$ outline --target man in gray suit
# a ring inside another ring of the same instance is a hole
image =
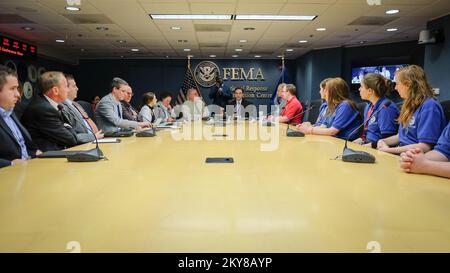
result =
[[[121,129],[133,129],[140,130],[143,128],[148,128],[152,125],[148,122],[139,122],[127,120],[123,118],[122,113],[122,106],[120,101],[124,100],[127,89],[128,83],[122,79],[117,77],[112,80],[111,85],[112,89],[111,93],[103,97],[97,105],[95,116],[96,122],[99,128],[106,132],[115,132]]]
[[[73,101],[77,98],[78,89],[74,77],[69,74],[65,74],[68,84],[68,98],[62,103],[63,109],[62,111],[68,121],[77,134],[77,140],[79,144],[86,143],[90,142],[95,140],[94,133],[98,139],[102,139],[104,136],[101,130],[96,132],[95,131],[95,123],[91,126],[88,121],[88,119],[85,119],[80,111],[80,106],[76,105],[76,102]]]

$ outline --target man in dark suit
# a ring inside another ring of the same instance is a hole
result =
[[[244,96],[243,90],[241,87],[237,87],[233,92],[234,96],[234,99],[229,102],[227,108],[227,116],[229,116],[231,112],[234,113],[235,117],[240,118],[255,118],[255,120],[257,115],[256,112],[256,107],[250,102],[245,99],[244,100],[243,94]],[[232,107],[233,108],[228,109],[231,105]]]
[[[39,149],[43,151],[62,150],[77,145],[78,141],[76,135],[76,133],[70,125],[69,121],[65,119],[62,111],[63,107],[61,104],[68,98],[68,84],[63,72],[49,71],[41,75],[39,83],[42,94],[35,96],[25,111],[22,117],[22,121],[24,125],[28,130]]]
[[[19,84],[18,83],[17,74],[9,68],[0,65],[0,168],[23,163],[27,160],[36,156],[37,150],[32,141],[29,133],[21,124],[13,112],[15,106],[20,97],[18,89]]]
[[[212,86],[209,94],[209,98],[212,100],[213,104],[221,107],[224,108],[229,100],[232,99],[232,95],[229,87],[225,85],[219,75],[217,75],[216,78],[216,85]]]

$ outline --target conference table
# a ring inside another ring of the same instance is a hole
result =
[[[47,159],[34,159],[22,165],[0,169],[0,252],[263,252],[450,252],[450,179],[404,173],[399,166],[399,157],[350,143],[351,148],[371,152],[377,159],[375,164],[346,163],[336,157],[342,154],[344,141],[333,137],[309,135],[297,138],[286,137],[286,125],[263,126],[258,122],[238,122],[224,126],[202,123],[184,124],[181,129],[167,129],[158,131],[156,137],[142,138],[134,136],[121,139],[121,143],[105,143],[99,145],[107,159],[96,162],[82,163],[68,162],[65,158]],[[205,163],[206,157],[232,157],[235,163]],[[71,149],[79,150],[94,148],[95,144],[89,143]]]

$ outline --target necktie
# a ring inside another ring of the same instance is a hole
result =
[[[94,122],[90,119],[88,115],[82,107],[81,105],[74,101],[73,104],[74,108],[78,110],[82,116],[84,120],[85,119],[92,129],[94,133],[94,134],[98,132],[99,131],[98,128]]]
[[[364,132],[362,136],[363,141],[366,141],[366,137],[368,129],[368,127],[370,122],[370,118],[366,123],[364,127]],[[367,116],[368,117],[370,117],[372,114],[374,109],[374,105],[371,105],[368,111]]]
[[[237,117],[241,117],[241,103],[239,102],[238,101],[236,107],[237,107],[236,111]]]
[[[122,112],[120,107],[120,103],[119,105],[118,103],[117,108],[119,118],[123,119],[122,118]]]

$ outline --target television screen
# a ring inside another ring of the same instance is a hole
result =
[[[360,67],[356,67],[352,68],[352,84],[360,84],[362,79],[366,74],[370,73],[374,73],[381,74],[388,79],[389,79],[394,82],[395,82],[395,72],[401,68],[402,68],[408,65],[405,64],[400,64],[402,65],[392,65],[376,66]]]

